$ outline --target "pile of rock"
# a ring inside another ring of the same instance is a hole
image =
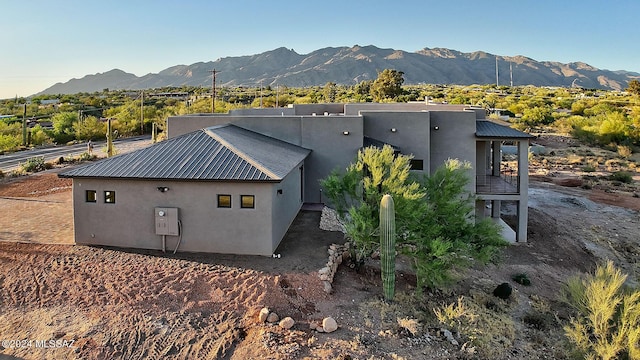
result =
[[[290,317],[286,317],[281,320],[275,312],[271,312],[269,308],[265,307],[260,310],[258,317],[258,320],[263,323],[266,322],[274,324],[277,323],[281,328],[288,329],[292,328],[295,324],[295,321]]]
[[[346,232],[344,224],[340,220],[336,211],[332,209],[325,206],[323,209],[321,214],[320,225],[319,224],[320,229],[328,231],[338,231],[343,233],[347,233]]]
[[[280,319],[278,315],[274,312],[270,311],[269,307],[265,307],[260,310],[258,317],[259,322],[263,323],[278,324],[278,326],[284,329],[291,329],[295,325],[295,321],[291,317],[287,317]],[[323,320],[321,325],[314,322],[310,322],[310,329],[319,332],[330,333],[336,331],[338,327],[336,320],[331,317],[327,317],[323,319]]]
[[[335,244],[330,245],[328,250],[329,256],[326,266],[318,271],[318,275],[323,283],[325,292],[331,293],[333,280],[338,267],[344,260],[348,259],[350,255],[349,248],[350,244],[348,242],[343,245]]]
[[[318,324],[314,322],[310,322],[310,329],[319,332],[324,333],[330,333],[336,331],[338,327],[336,320],[331,317],[327,317],[323,319],[322,324]]]

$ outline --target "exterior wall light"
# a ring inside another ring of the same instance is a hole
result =
[[[433,130],[434,129],[435,130],[439,130],[439,126],[434,126]]]
[[[157,187],[157,190],[163,193],[168,191],[170,190],[169,187],[164,187],[160,186],[162,187]]]
[[[278,189],[277,192],[277,194],[282,195],[283,194],[283,190],[282,189]]]
[[[396,128],[392,128],[390,129],[392,133],[396,133],[397,131],[397,129]]]
[[[342,134],[345,135],[345,136],[350,134],[349,131],[343,131]]]

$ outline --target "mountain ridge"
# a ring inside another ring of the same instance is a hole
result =
[[[219,70],[216,78],[218,86],[273,86],[277,84],[292,87],[321,86],[329,82],[345,85],[354,85],[365,80],[375,80],[378,72],[388,68],[404,72],[405,84],[431,83],[460,85],[483,84],[493,84],[496,80],[496,57],[501,85],[509,85],[512,72],[514,85],[557,86],[569,87],[575,85],[587,88],[618,90],[626,89],[629,80],[640,77],[638,73],[622,70],[613,71],[598,69],[586,63],[578,61],[565,64],[553,61],[538,61],[522,55],[510,56],[495,55],[482,51],[467,53],[445,48],[425,48],[412,52],[369,45],[363,46],[355,45],[351,47],[327,47],[304,54],[299,54],[292,49],[281,47],[258,54],[219,58],[215,61],[197,62],[190,65],[175,65],[155,73],[149,73],[139,77],[120,69],[116,69],[72,79],[64,83],[58,83],[34,95],[51,94],[65,94],[101,91],[106,88],[113,90],[136,90],[169,86],[211,86],[211,69]]]

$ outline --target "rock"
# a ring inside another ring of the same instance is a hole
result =
[[[324,291],[329,294],[332,292],[332,286],[330,282],[328,281],[323,281]]]
[[[458,341],[455,339],[453,335],[449,330],[444,329],[442,330],[443,334],[443,335],[452,345],[457,346],[459,345]]]
[[[265,307],[260,310],[260,312],[258,318],[260,322],[265,322],[267,319],[270,312],[270,310],[266,307]]]
[[[280,321],[279,324],[280,327],[285,329],[289,329],[293,327],[295,323],[295,321],[290,317],[286,317]]]
[[[512,292],[512,288],[510,284],[505,282],[499,285],[494,289],[493,294],[495,296],[505,300],[509,298]]]
[[[318,328],[318,324],[316,322],[312,321],[309,324],[309,329],[312,330],[316,330]]]
[[[338,326],[336,320],[331,317],[326,317],[325,319],[324,317],[322,324],[322,328],[325,332],[330,333],[337,330]]]
[[[579,187],[583,185],[583,183],[582,179],[578,178],[565,178],[563,179],[558,179],[554,181],[554,183],[561,186],[570,187]]]
[[[274,312],[270,312],[267,318],[267,322],[272,323],[274,323],[278,321],[279,320],[279,316]]]
[[[318,271],[320,275],[324,274],[328,274],[330,271],[329,267],[324,267]]]

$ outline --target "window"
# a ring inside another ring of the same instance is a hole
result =
[[[115,191],[104,191],[104,202],[107,203],[115,203]]]
[[[410,162],[411,170],[423,170],[424,168],[423,164],[423,160],[417,159],[412,159]]]
[[[85,194],[85,198],[86,202],[90,202],[94,203],[97,202],[97,194],[96,190],[86,190]]]
[[[255,202],[254,195],[241,195],[241,208],[254,208],[255,206]]]
[[[217,199],[218,207],[221,208],[231,208],[231,195],[219,194],[217,195]]]

